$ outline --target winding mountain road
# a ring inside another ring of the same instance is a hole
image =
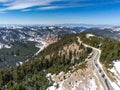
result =
[[[112,87],[110,79],[108,77],[104,71],[102,67],[102,66],[99,61],[101,54],[101,50],[88,45],[83,43],[82,42],[79,37],[77,37],[78,39],[78,43],[81,44],[81,43],[86,47],[92,48],[94,53],[92,60],[93,61],[93,65],[97,71],[101,79],[104,83],[107,89],[108,90],[114,90],[114,88]]]

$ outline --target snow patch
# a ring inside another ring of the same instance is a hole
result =
[[[89,38],[94,36],[96,35],[90,34],[86,34],[86,37]]]
[[[23,64],[23,62],[19,61],[16,63],[16,66],[19,66]]]
[[[89,86],[90,90],[96,90],[97,86],[94,78],[92,78],[89,82]]]
[[[36,47],[40,48],[35,54],[34,56],[38,55],[44,48],[48,46],[45,42],[41,41],[40,43],[39,41],[40,45],[37,44]],[[41,46],[41,44],[42,44],[42,45]]]
[[[114,62],[114,67],[111,69],[107,69],[110,71],[113,73],[114,73],[114,77],[116,80],[115,81],[111,83],[113,87],[115,90],[119,90],[120,88],[120,61],[114,61],[113,64]]]
[[[0,49],[5,48],[11,48],[12,46],[13,45],[9,45],[1,43],[0,44]]]
[[[114,66],[119,73],[120,75],[120,61],[116,61],[115,63],[114,61]]]
[[[5,45],[4,48],[11,48],[13,46],[9,45]]]

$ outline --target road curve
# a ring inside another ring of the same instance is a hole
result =
[[[92,59],[93,59],[92,62],[93,60],[93,64],[95,68],[99,74],[102,80],[106,86],[108,90],[114,90],[114,89],[111,84],[110,82],[112,82],[110,80],[104,71],[102,67],[102,66],[99,61],[101,54],[101,50],[88,45],[83,43],[82,42],[79,37],[77,37],[78,39],[78,43],[81,44],[81,43],[86,47],[92,48],[95,54],[94,55]]]

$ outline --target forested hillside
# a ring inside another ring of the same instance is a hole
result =
[[[89,48],[85,48],[82,44],[80,46],[77,40],[77,35],[75,34],[71,34],[73,35],[67,35],[63,37],[63,35],[59,41],[50,45],[42,51],[39,55],[32,58],[27,62],[20,66],[16,67],[10,67],[0,71],[0,89],[3,90],[7,89],[10,90],[45,90],[48,86],[52,85],[53,82],[52,81],[50,82],[46,77],[47,73],[56,73],[56,74],[63,70],[65,72],[71,69],[69,68],[85,60],[90,52],[93,51]],[[81,66],[81,68],[85,68],[86,67],[85,64]]]
[[[19,66],[19,62],[25,62],[26,60],[27,59],[33,56],[39,49],[40,48],[35,47],[35,44],[37,43],[33,42],[29,42],[21,41],[23,42],[18,41],[20,42],[11,42],[10,45],[11,43],[11,48],[4,48],[0,49],[0,68],[4,68],[3,69],[6,67],[11,66],[15,66],[17,63]]]
[[[101,49],[102,51],[100,59],[101,63],[103,63],[106,67],[110,67],[114,64],[112,64],[114,60],[120,60],[120,42],[116,40],[103,37],[102,37],[98,35],[93,36],[95,37],[86,38],[86,34],[88,33],[84,32],[79,35],[82,41],[87,44],[97,48]]]

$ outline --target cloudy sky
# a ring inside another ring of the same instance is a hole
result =
[[[57,24],[70,23],[74,23],[79,24],[77,23],[92,24],[111,24],[120,25],[120,0],[0,0],[0,24]]]

